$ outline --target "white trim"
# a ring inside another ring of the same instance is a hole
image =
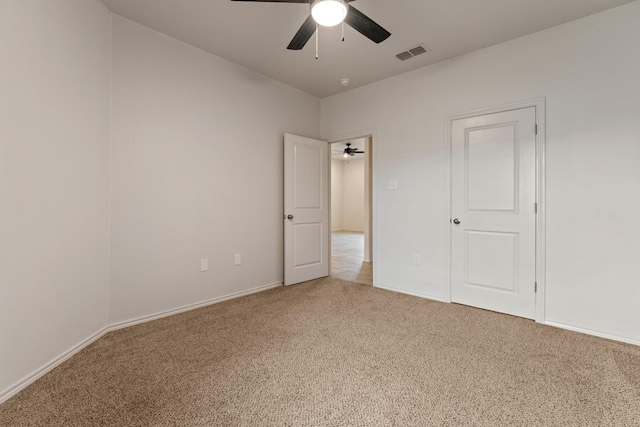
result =
[[[445,200],[444,200],[447,211],[447,215],[443,220],[449,224],[445,227],[445,257],[444,268],[445,290],[444,301],[448,303],[452,303],[452,286],[451,279],[452,257],[451,227],[452,209],[452,199],[451,195],[452,191],[452,170],[451,166],[452,158],[452,136],[451,132],[454,116],[448,116],[445,120],[445,138],[444,143],[445,163]]]
[[[153,314],[147,315],[132,319],[111,324],[108,328],[108,332],[159,319],[177,314],[196,309],[233,299],[245,296],[264,291],[281,286],[283,286],[283,282],[279,282],[254,288],[244,291],[235,293],[220,297],[214,298],[200,302],[187,305]]]
[[[633,339],[620,336],[591,330],[567,325],[550,321],[545,321],[544,324],[549,326],[567,330],[588,335],[595,336],[601,338],[622,342],[638,346],[640,346],[640,341]]]
[[[546,198],[546,109],[546,97],[540,97],[524,101],[505,104],[489,108],[478,109],[458,114],[447,116],[445,122],[446,126],[445,133],[445,153],[447,153],[445,163],[445,204],[448,208],[448,220],[452,217],[451,195],[452,189],[451,165],[452,159],[452,136],[451,132],[452,122],[455,120],[519,109],[534,107],[536,114],[536,123],[538,127],[538,132],[536,138],[536,201],[538,208],[538,212],[536,216],[536,276],[537,286],[535,316],[535,321],[539,323],[545,323],[546,283]],[[448,252],[445,262],[445,279],[448,284],[446,287],[444,301],[451,302],[452,283],[451,278],[452,254],[451,225],[446,226],[445,242]]]
[[[278,282],[227,295],[222,297],[215,298],[150,315],[139,317],[134,319],[111,324],[104,327],[52,360],[17,382],[0,393],[0,405],[43,376],[106,334],[113,331],[177,314],[211,305],[225,301],[257,293],[282,286],[282,282]]]
[[[546,211],[546,98],[535,99],[537,132],[536,141],[536,201],[537,205],[536,228],[536,278],[537,284],[536,305],[535,322],[544,323],[546,319]]]
[[[17,382],[0,393],[0,404],[1,404],[55,368],[73,356],[86,347],[105,335],[108,331],[108,327],[104,327],[52,360]]]
[[[447,303],[445,297],[440,296],[436,296],[429,294],[404,289],[392,286],[382,285],[376,285],[373,287],[386,290],[413,296],[431,300],[440,302]]]
[[[107,245],[108,254],[107,261],[107,296],[106,300],[107,316],[107,323],[111,315],[111,300],[112,288],[111,284],[112,274],[112,260],[113,256],[112,252],[113,206],[113,153],[114,149],[113,120],[113,73],[113,60],[114,56],[113,39],[113,16],[110,12],[112,42],[110,44],[109,59],[111,66],[109,72],[110,85],[109,90],[109,180],[108,198]],[[99,2],[106,8],[106,6],[100,0]]]
[[[374,287],[378,281],[377,273],[378,257],[377,245],[378,227],[376,201],[377,200],[376,193],[376,159],[378,150],[374,149],[378,138],[376,128],[370,129],[347,133],[327,138],[327,142],[330,144],[346,140],[367,137],[371,138],[372,153],[371,164],[371,198],[372,234],[370,241],[371,248],[372,260],[366,262],[372,262],[372,283]]]
[[[545,103],[546,97],[540,97],[527,100],[499,105],[497,106],[477,109],[461,113],[454,114],[447,116],[447,120],[450,121],[484,115],[494,114],[496,113],[533,107],[536,107]]]
[[[352,139],[364,138],[375,135],[378,131],[375,129],[367,129],[364,130],[336,135],[332,136],[334,137],[327,138],[327,142],[330,144]]]
[[[282,286],[280,282],[228,295],[228,296],[216,298],[151,315],[109,325],[99,330],[73,347],[16,383],[4,390],[0,394],[0,405],[58,366],[109,332],[128,327],[191,310],[271,289]],[[598,337],[640,346],[640,341],[619,336],[566,325],[548,321],[543,324],[550,326]],[[395,287],[382,285],[376,285],[377,288],[446,303],[445,298],[407,290]]]
[[[332,205],[332,187],[333,183],[332,178],[333,167],[332,162],[332,154],[331,143],[327,142],[328,146],[327,154],[328,158],[328,169],[327,176],[329,180],[328,191],[329,191],[328,204],[328,208],[329,212],[328,219],[329,236],[328,241],[328,275],[331,276],[332,266],[332,237],[333,229],[332,220],[333,216]],[[286,240],[284,238],[284,232],[283,234],[283,248],[286,244]]]

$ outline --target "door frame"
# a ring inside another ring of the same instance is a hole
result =
[[[377,151],[374,147],[377,130],[374,129],[352,132],[330,137],[326,140],[329,145],[351,139],[364,138],[371,138],[371,150],[372,154],[371,159],[371,189],[370,187],[371,195],[370,205],[371,211],[371,234],[370,238],[372,270],[372,278],[373,288],[378,283],[377,274],[377,239],[378,231],[376,210],[376,195],[375,191],[376,185],[376,178],[374,173],[376,163]],[[331,181],[329,181],[329,209],[331,209]],[[329,273],[331,271],[331,237],[330,239]],[[331,162],[331,150],[329,147],[329,165]],[[331,215],[329,215],[329,226],[331,230]],[[331,180],[331,175],[329,172],[329,180]]]
[[[445,240],[446,245],[445,278],[446,287],[444,301],[452,303],[452,248],[451,223],[452,213],[452,126],[454,120],[462,119],[520,109],[534,107],[535,111],[537,128],[535,158],[536,156],[536,199],[537,207],[535,239],[536,240],[535,263],[537,290],[536,294],[535,321],[539,323],[545,323],[546,267],[546,179],[546,97],[541,97],[523,101],[505,104],[493,107],[479,109],[451,115],[446,117],[445,140],[445,189],[445,204],[448,210],[448,227],[446,227]]]

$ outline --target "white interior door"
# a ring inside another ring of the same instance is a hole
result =
[[[284,271],[284,285],[291,285],[329,275],[329,148],[326,142],[289,134],[285,134],[284,145],[284,256],[285,260]]]
[[[535,107],[526,108],[452,121],[452,272],[452,301],[491,310],[533,319],[535,314],[536,186],[536,121]]]

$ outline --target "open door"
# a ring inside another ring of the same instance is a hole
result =
[[[284,141],[284,285],[290,285],[322,277],[329,276],[329,163],[328,146],[326,142],[289,134],[285,134]]]

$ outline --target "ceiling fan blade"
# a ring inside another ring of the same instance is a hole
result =
[[[307,42],[316,31],[316,24],[311,15],[309,15],[291,41],[287,48],[287,49],[292,50],[300,50],[304,47]]]
[[[345,22],[363,35],[376,43],[379,43],[387,39],[392,34],[352,6],[350,6],[345,20]]]
[[[248,1],[255,2],[273,2],[292,3],[309,3],[309,0],[230,0],[233,1],[241,1],[250,2]]]

